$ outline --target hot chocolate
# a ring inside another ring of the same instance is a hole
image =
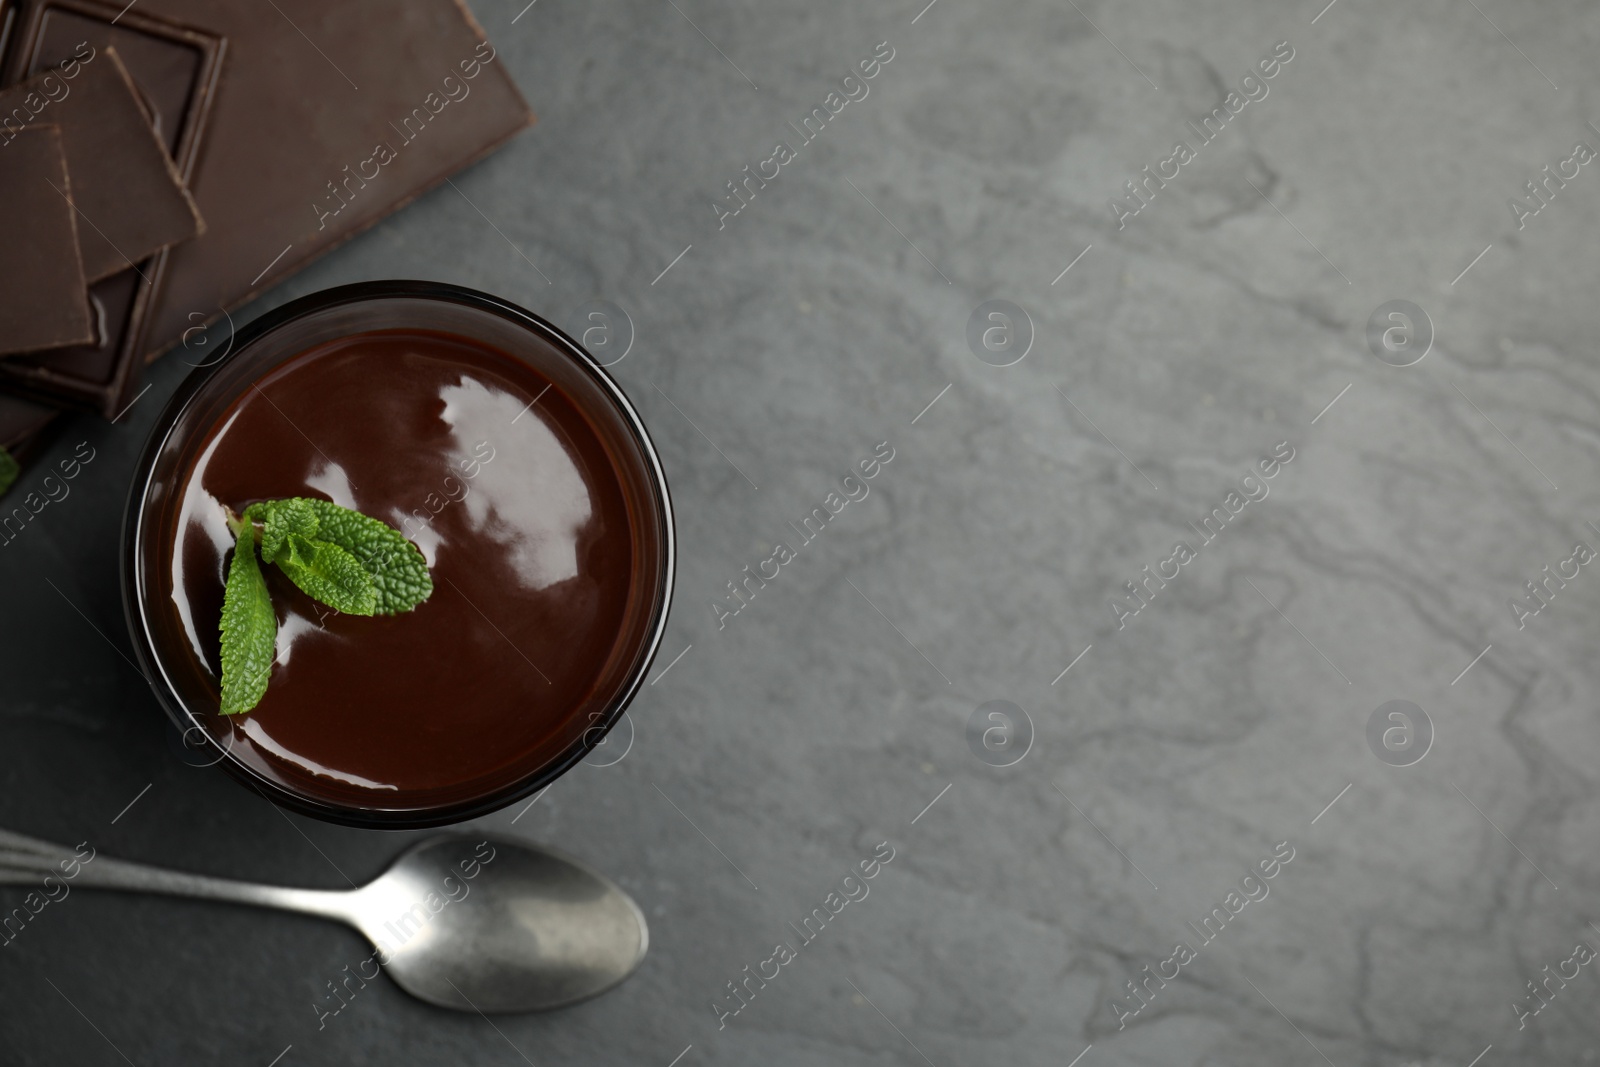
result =
[[[393,813],[471,804],[474,798],[510,791],[574,752],[586,732],[598,733],[648,657],[663,601],[662,510],[644,489],[651,484],[647,458],[627,435],[621,415],[573,385],[571,356],[538,339],[516,357],[477,340],[431,329],[373,330],[320,343],[277,364],[239,393],[189,444],[154,528],[167,547],[156,549],[146,594],[152,639],[170,683],[192,715],[247,769],[293,793],[330,805]],[[318,497],[392,524],[420,548],[430,567],[434,594],[412,611],[388,616],[346,617],[304,595],[274,567],[265,571],[279,623],[276,660],[265,696],[248,715],[216,715],[223,580],[234,541],[226,517],[261,499]]]

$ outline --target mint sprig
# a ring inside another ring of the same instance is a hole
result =
[[[275,564],[295,585],[312,598],[345,614],[364,616],[407,612],[430,597],[433,588],[426,561],[419,549],[391,525],[321,499],[289,498],[253,503],[238,517],[230,511],[227,519],[237,541],[227,577],[221,623],[221,714],[243,714],[256,708],[265,693],[275,657],[277,619],[260,563]]]

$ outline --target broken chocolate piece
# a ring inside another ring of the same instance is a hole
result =
[[[58,125],[34,124],[0,146],[0,223],[7,237],[0,245],[0,355],[86,343],[94,338],[78,242],[70,183]]]
[[[174,165],[148,119],[133,84],[114,48],[99,49],[86,45],[59,67],[0,92],[0,151],[28,126],[47,122],[59,125],[73,187],[84,275],[92,282],[137,265],[151,254],[197,235],[203,228],[200,217]]]

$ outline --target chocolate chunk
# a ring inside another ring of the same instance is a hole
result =
[[[134,266],[153,253],[199,234],[203,228],[198,212],[146,114],[132,82],[114,48],[97,49],[87,45],[59,67],[0,92],[0,146],[31,125],[48,122],[59,125],[73,187],[84,275],[93,282]]]
[[[70,182],[58,126],[34,124],[0,146],[0,224],[7,236],[0,250],[0,355],[88,342],[94,338],[77,235]]]

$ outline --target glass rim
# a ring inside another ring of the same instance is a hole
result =
[[[132,477],[120,535],[120,580],[125,621],[138,665],[172,725],[182,732],[185,745],[195,732],[219,755],[208,765],[221,764],[238,781],[275,804],[328,822],[364,828],[421,829],[467,821],[503,809],[547,786],[590,754],[621,719],[642,686],[665,635],[675,586],[676,552],[675,523],[664,466],[642,419],[619,385],[583,347],[543,317],[497,296],[452,283],[395,279],[363,282],[334,287],[294,299],[257,317],[235,331],[225,355],[198,366],[185,377],[163,408],[142,448]],[[375,303],[388,299],[429,300],[452,304],[497,316],[540,337],[583,370],[614,405],[638,446],[659,513],[660,568],[647,635],[640,645],[636,666],[612,698],[604,719],[590,726],[556,756],[510,786],[491,790],[483,796],[429,807],[390,810],[341,804],[306,794],[265,775],[238,758],[205,728],[174,687],[159,653],[139,588],[145,524],[156,463],[182,419],[221,371],[279,329],[308,316],[352,304]]]

